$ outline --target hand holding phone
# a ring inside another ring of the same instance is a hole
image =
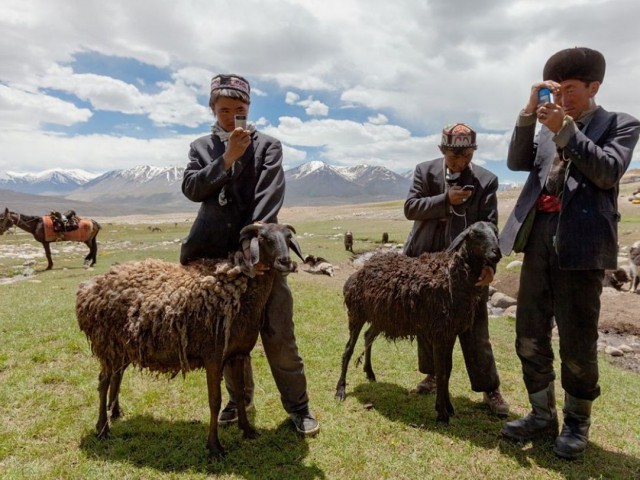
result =
[[[235,115],[235,128],[241,128],[246,131],[247,125],[247,116],[245,115]]]
[[[538,91],[538,105],[542,105],[546,103],[551,103],[552,101],[551,96],[551,92],[548,88],[544,87],[541,87]]]

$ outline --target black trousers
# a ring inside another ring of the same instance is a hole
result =
[[[499,388],[500,382],[489,337],[487,302],[488,298],[488,288],[484,288],[482,298],[476,309],[473,327],[459,335],[459,339],[472,390],[478,392],[490,392]],[[435,374],[433,354],[427,342],[422,341],[417,338],[419,371],[425,374]]]
[[[273,376],[281,397],[282,404],[286,412],[291,413],[298,412],[308,407],[307,384],[303,361],[299,353],[294,332],[293,311],[293,299],[285,277],[276,275],[272,292],[266,307],[266,321],[260,333],[263,348]],[[253,374],[250,359],[245,364],[245,390],[247,403],[253,398],[254,388]],[[225,367],[223,373],[231,403],[236,401],[231,394],[234,389],[229,367]]]
[[[600,307],[600,295],[602,291],[603,270],[563,270],[559,268],[557,255],[554,246],[554,238],[557,228],[558,214],[537,212],[533,227],[525,249],[520,279],[516,319],[516,350],[522,364],[524,381],[528,392],[533,394],[547,387],[555,378],[553,363],[554,355],[551,342],[551,336],[554,320],[558,328],[560,344],[561,374],[562,386],[567,393],[580,399],[593,400],[599,396],[597,352],[598,326]]]

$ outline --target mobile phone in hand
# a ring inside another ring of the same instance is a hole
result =
[[[468,191],[473,192],[475,188],[474,185],[464,185],[462,188],[463,191]]]
[[[551,98],[551,92],[548,88],[544,87],[543,87],[538,90],[538,104],[541,105],[545,103],[549,103],[552,101]]]
[[[235,128],[239,128],[246,129],[247,127],[247,116],[245,115],[235,115]]]

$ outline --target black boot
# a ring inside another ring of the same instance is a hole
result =
[[[532,406],[532,410],[526,417],[506,423],[500,432],[501,436],[509,440],[523,442],[537,438],[545,437],[554,438],[558,432],[558,424],[555,400],[554,384],[552,383],[546,388],[533,394],[529,394],[529,399]]]
[[[563,409],[564,417],[564,421],[562,430],[560,434],[556,439],[554,449],[555,454],[562,458],[572,460],[583,456],[588,442],[588,434],[590,426],[590,421],[592,401],[577,398],[565,393],[565,405]]]

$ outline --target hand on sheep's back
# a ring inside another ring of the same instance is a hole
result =
[[[493,268],[489,266],[484,266],[478,279],[476,286],[488,286],[493,282],[495,273]]]

